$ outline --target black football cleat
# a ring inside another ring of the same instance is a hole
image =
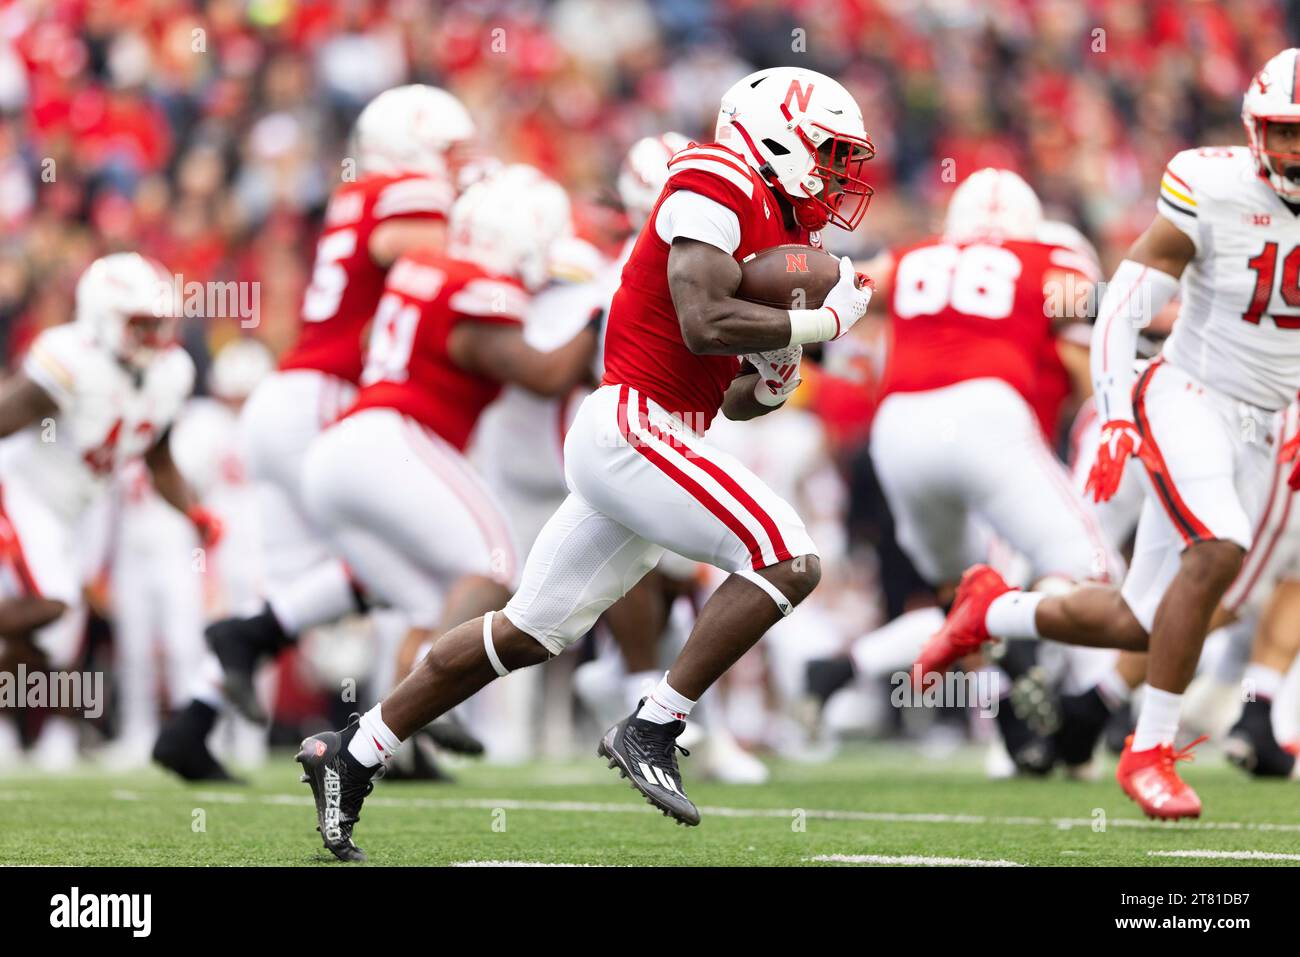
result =
[[[1018,772],[1029,775],[1042,776],[1050,772],[1055,762],[1055,747],[1051,737],[1036,732],[1008,701],[1002,701],[996,715],[996,722],[1005,747]]]
[[[359,715],[353,713],[344,731],[326,731],[307,737],[295,759],[303,768],[302,781],[310,785],[314,798],[320,834],[325,847],[340,860],[350,862],[364,862],[368,857],[352,840],[353,828],[359,819],[362,803],[373,789],[373,781],[380,768],[364,768],[347,753],[347,745],[359,726]]]
[[[209,751],[206,740],[218,717],[216,710],[199,701],[193,701],[165,723],[155,743],[152,753],[153,761],[188,781],[224,781],[241,784],[245,782],[231,774]]]
[[[846,656],[831,658],[809,660],[805,667],[805,686],[808,694],[817,700],[818,704],[824,707],[829,698],[837,691],[852,682],[855,674],[853,662]]]
[[[1290,753],[1279,744],[1273,732],[1271,718],[1271,702],[1266,699],[1245,702],[1241,717],[1229,732],[1224,743],[1225,754],[1231,763],[1256,777],[1291,777],[1296,771],[1296,756]]]
[[[1078,695],[1061,696],[1061,724],[1056,736],[1058,758],[1068,767],[1075,768],[1089,764],[1112,714],[1097,688],[1093,688]]]
[[[685,728],[685,722],[679,721],[660,724],[637,718],[634,712],[605,733],[597,749],[598,756],[608,759],[608,767],[617,769],[650,804],[683,825],[694,826],[700,823],[700,811],[685,794],[676,758],[677,750],[688,756],[688,751],[677,744],[677,738]]]
[[[482,756],[485,749],[483,742],[476,737],[454,713],[449,713],[427,725],[415,733],[438,747],[456,754],[474,757]]]
[[[245,618],[226,618],[211,623],[205,630],[206,641],[220,662],[224,677],[224,690],[229,703],[251,721],[265,724],[268,718],[258,699],[254,682],[257,667],[264,659],[271,657],[292,643],[292,639],[283,629],[268,608],[258,615]]]

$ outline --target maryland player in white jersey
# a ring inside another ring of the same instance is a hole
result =
[[[75,321],[43,331],[34,342],[21,367],[0,389],[0,562],[0,635],[4,636],[1,670],[22,659],[57,669],[70,665],[80,647],[82,590],[78,549],[82,518],[126,464],[143,459],[162,498],[189,517],[205,547],[214,545],[220,534],[220,523],[198,505],[170,456],[169,427],[194,386],[194,365],[174,337],[176,309],[172,280],[158,264],[134,253],[118,253],[95,260],[77,282]],[[75,727],[64,718],[46,723],[52,751],[75,754]]]
[[[1149,816],[1175,818],[1200,815],[1201,800],[1175,771],[1190,749],[1174,749],[1183,692],[1192,679],[1212,615],[1240,570],[1254,536],[1254,519],[1264,504],[1274,459],[1274,417],[1296,394],[1300,368],[1300,50],[1287,49],[1270,60],[1247,87],[1242,114],[1250,148],[1211,148],[1178,153],[1161,180],[1156,217],[1114,274],[1099,308],[1091,355],[1094,389],[1104,426],[1087,488],[1099,502],[1114,494],[1129,456],[1138,455],[1149,479],[1130,570],[1121,590],[1085,587],[1060,597],[1012,591],[993,570],[977,565],[966,573],[952,612],[918,659],[926,667],[945,666],[993,636],[1044,637],[1072,643],[1149,651],[1146,694],[1138,724],[1121,757],[1116,779]],[[1183,308],[1160,357],[1133,381],[1136,332],[1181,289]]]

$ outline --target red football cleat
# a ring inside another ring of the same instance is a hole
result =
[[[1128,796],[1136,802],[1150,818],[1173,820],[1183,817],[1199,818],[1202,806],[1200,799],[1192,788],[1179,778],[1175,768],[1176,761],[1193,759],[1190,751],[1209,737],[1203,735],[1179,751],[1167,744],[1137,752],[1132,751],[1133,736],[1129,735],[1116,772],[1117,781]]]
[[[1013,590],[994,569],[986,565],[973,565],[963,575],[957,589],[953,605],[943,625],[926,643],[913,666],[913,680],[916,687],[923,687],[926,676],[946,673],[955,661],[975,651],[991,637],[985,625],[985,616],[992,601],[999,596]]]

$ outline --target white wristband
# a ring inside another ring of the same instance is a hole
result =
[[[791,329],[791,337],[789,345],[794,345],[827,341],[835,338],[840,333],[840,323],[832,310],[826,307],[816,309],[788,310]]]

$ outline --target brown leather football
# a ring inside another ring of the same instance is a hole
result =
[[[734,296],[747,301],[784,309],[818,308],[839,279],[839,259],[822,249],[796,244],[788,244],[774,247],[752,254],[741,262],[742,277]]]

